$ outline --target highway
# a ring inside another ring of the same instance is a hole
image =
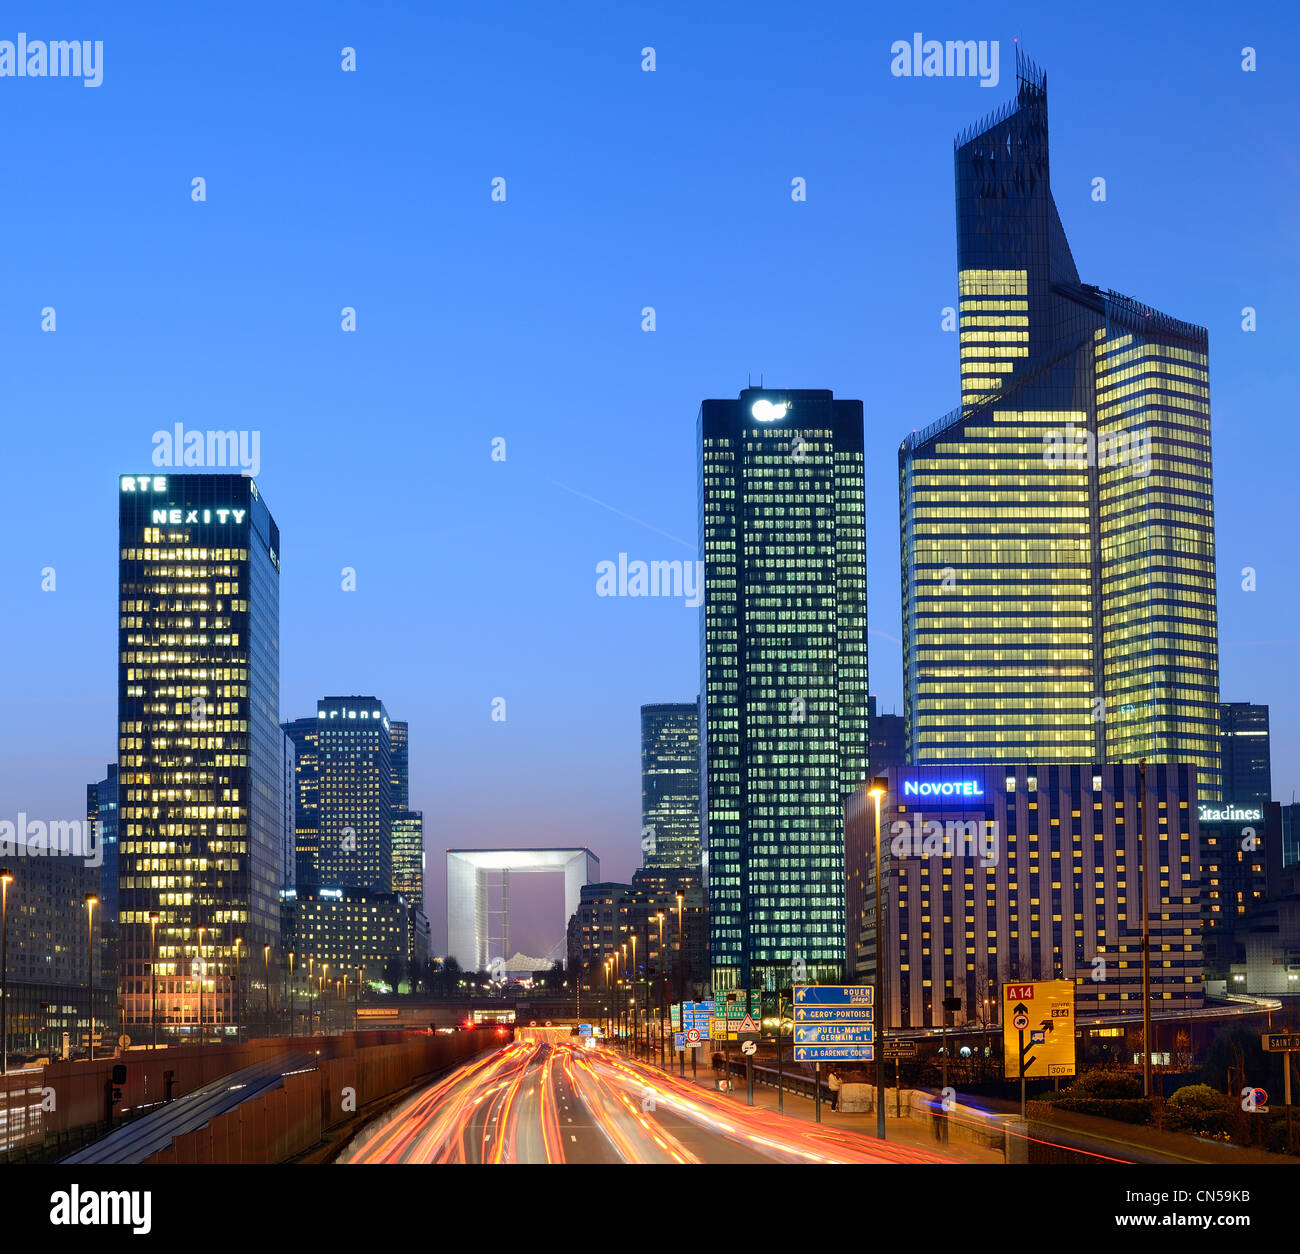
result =
[[[338,1158],[340,1163],[661,1163],[951,1163],[952,1157],[779,1115],[709,1091],[657,1069],[630,1062],[611,1050],[568,1043],[518,1041],[467,1065],[415,1095],[394,1112],[365,1128]]]

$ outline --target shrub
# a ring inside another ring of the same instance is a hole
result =
[[[1218,1137],[1232,1132],[1237,1107],[1231,1099],[1205,1083],[1182,1086],[1166,1102],[1164,1122],[1169,1129],[1188,1132],[1204,1136]]]
[[[1055,1109],[1102,1117],[1133,1124],[1146,1124],[1150,1122],[1152,1113],[1152,1104],[1149,1099],[1137,1098],[1100,1098],[1076,1095],[1067,1091],[1056,1095],[1051,1104]]]

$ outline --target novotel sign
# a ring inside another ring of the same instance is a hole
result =
[[[903,780],[901,793],[903,797],[943,798],[950,797],[960,797],[981,798],[985,795],[981,780]]]

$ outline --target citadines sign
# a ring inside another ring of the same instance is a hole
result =
[[[903,779],[901,793],[902,797],[944,798],[948,797],[981,798],[985,795],[982,781],[970,779],[966,780],[925,780]]]
[[[1263,818],[1263,808],[1256,806],[1239,806],[1229,803],[1222,806],[1201,803],[1198,807],[1198,817],[1200,822],[1261,822]]]

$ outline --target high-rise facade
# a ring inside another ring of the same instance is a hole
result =
[[[394,720],[390,724],[390,737],[392,772],[392,806],[395,811],[409,810],[410,798],[409,767],[409,726],[407,722]]]
[[[652,868],[699,868],[700,859],[700,775],[698,702],[649,704],[641,706],[642,842],[644,866]]]
[[[1197,766],[1203,800],[1219,796],[1217,631],[1207,332],[1115,292],[1081,283],[1052,195],[1049,170],[1046,76],[1018,54],[1016,99],[955,141],[961,403],[952,413],[907,438],[900,449],[905,708],[909,762],[1186,762]]]
[[[282,727],[286,740],[292,743],[294,750],[294,799],[295,855],[291,884],[317,884],[317,854],[319,839],[318,718],[304,717],[284,723]]]
[[[830,391],[748,388],[735,400],[704,400],[698,418],[699,522],[704,595],[701,610],[702,865],[706,877],[711,934],[711,979],[716,989],[787,985],[795,962],[810,980],[843,978],[845,920],[844,801],[866,776],[868,753],[865,520],[862,403],[835,399]]]
[[[999,1019],[1001,985],[1012,982],[1060,979],[1074,981],[1080,1014],[1142,1014],[1143,892],[1148,896],[1152,997],[1162,1011],[1198,1008],[1203,998],[1196,768],[1186,764],[1148,764],[1143,780],[1138,765],[1048,764],[908,766],[888,769],[880,803],[883,927],[881,1023],[914,1028],[942,1026],[944,998],[959,997],[962,1005],[953,1022],[987,1024]],[[848,803],[849,842],[865,852],[869,869],[857,965],[859,978],[874,979],[877,957],[875,910],[875,799],[863,788]],[[1150,881],[1142,884],[1143,843]]]
[[[875,776],[891,766],[900,766],[906,763],[905,719],[900,714],[880,714],[877,709],[877,699],[874,695],[869,698],[869,766],[871,774]]]
[[[1269,706],[1243,702],[1221,703],[1219,708],[1222,772],[1222,797],[1227,802],[1262,804],[1272,800]]]
[[[151,913],[157,913],[158,1020],[165,1032],[196,1032],[202,980],[204,1034],[233,1032],[239,1003],[235,982],[235,941],[243,953],[280,952],[279,893],[283,880],[279,706],[279,531],[253,479],[239,474],[127,475],[119,478],[119,595],[118,668],[120,996],[128,1035],[151,1022]]]
[[[392,890],[404,896],[411,905],[424,911],[424,888],[425,858],[423,828],[423,816],[421,811],[395,810],[392,816]]]
[[[389,717],[383,703],[373,696],[326,697],[317,703],[317,776],[319,833],[316,857],[317,884],[338,888],[359,888],[385,893],[392,892],[392,765]]]

